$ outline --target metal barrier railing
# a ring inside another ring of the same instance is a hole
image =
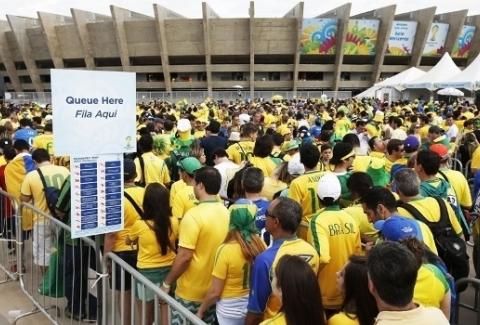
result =
[[[467,323],[460,321],[460,309],[468,310],[475,313],[476,320],[475,324],[480,325],[480,280],[472,278],[461,278],[456,283],[456,288],[463,288],[466,286],[473,287],[474,292],[473,303],[469,304],[462,302],[461,296],[467,292],[468,292],[468,289],[463,291],[463,292],[458,294],[457,300],[457,304],[454,306],[455,310],[455,317],[452,324],[459,325]]]
[[[21,291],[33,305],[32,310],[26,312],[19,310],[12,311],[13,324],[23,318],[41,312],[52,324],[69,324],[99,321],[98,324],[118,324],[117,318],[124,324],[146,324],[148,317],[145,299],[139,299],[138,310],[133,302],[128,311],[120,308],[118,317],[116,295],[119,291],[109,289],[109,280],[114,283],[118,278],[122,284],[120,293],[125,290],[125,279],[130,278],[133,288],[139,288],[143,293],[148,292],[154,296],[153,301],[152,324],[168,324],[169,316],[173,310],[183,318],[185,324],[204,325],[205,323],[120,258],[114,253],[109,253],[103,260],[99,243],[87,237],[72,240],[69,226],[34,206],[28,203],[20,203],[13,197],[0,189],[0,217],[2,224],[0,243],[0,270],[7,276],[5,281],[18,280]],[[22,218],[33,218],[33,229],[29,231],[22,230]],[[109,273],[108,264],[113,264],[113,272]],[[123,307],[124,295],[120,294],[120,301]],[[132,290],[131,301],[135,301]],[[115,265],[120,270],[118,275]],[[124,317],[130,315],[128,320]]]
[[[465,177],[466,177],[468,180],[470,175],[471,169],[471,165],[472,161],[470,159],[465,165],[463,172]]]
[[[464,170],[463,165],[461,161],[458,159],[454,158],[450,158],[449,164],[451,169],[462,172],[463,174]]]
[[[0,269],[4,274],[5,277],[0,279],[0,283],[4,283],[13,280],[17,280],[18,274],[19,262],[17,258],[17,238],[16,234],[18,210],[19,203],[14,197],[7,193],[0,190],[1,194],[0,195]]]
[[[74,241],[70,241],[70,227],[29,203],[20,203],[19,225],[22,217],[31,217],[33,221],[33,228],[30,235],[26,235],[21,229],[17,230],[19,263],[21,267],[19,273],[20,288],[34,306],[31,311],[19,314],[14,320],[13,325],[20,319],[41,312],[54,324],[70,323],[96,320],[97,313],[100,309],[99,301],[94,297],[98,294],[92,290],[88,283],[95,282],[97,275],[97,265],[101,259],[101,251],[97,249],[94,241],[87,237]]]
[[[170,324],[169,318],[173,311],[181,315],[183,319],[183,324],[204,325],[206,324],[172,297],[161,290],[159,286],[153,283],[142,275],[136,270],[114,253],[107,253],[103,261],[103,273],[112,275],[108,277],[104,277],[103,284],[103,313],[102,324],[139,324],[143,325],[148,324]],[[116,305],[123,306],[126,300],[134,301],[135,290],[139,292],[139,300],[137,300],[137,309],[131,302],[129,312],[122,308],[119,312],[119,321],[117,317]],[[109,286],[109,277],[113,286],[118,280],[120,276],[120,290],[107,289]],[[126,290],[126,280],[130,280],[131,286],[131,290]],[[125,297],[126,291],[130,291],[129,296]],[[147,304],[150,304],[150,310],[147,311]],[[121,274],[117,274],[119,266]],[[146,297],[147,294],[154,297]],[[119,299],[120,304],[119,305],[117,299]]]

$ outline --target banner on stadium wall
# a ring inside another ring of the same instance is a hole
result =
[[[124,212],[123,203],[123,154],[105,155],[87,157],[72,157],[70,166],[71,178],[71,234],[72,238],[76,238],[101,234],[118,231],[123,229]]]
[[[455,43],[452,53],[452,58],[467,58],[470,50],[471,50],[473,38],[476,30],[476,26],[467,25],[463,25],[462,31],[460,35]]]
[[[68,155],[80,157],[105,154],[132,152],[136,152],[136,80],[135,73],[125,72],[95,71],[88,71],[61,69],[51,69],[51,76],[53,119],[54,146],[56,155]]]
[[[391,33],[390,33],[386,55],[393,56],[409,56],[412,54],[412,50],[414,42],[417,25],[417,21],[394,21],[392,27]]]
[[[449,28],[449,24],[443,23],[432,23],[423,52],[422,56],[441,56],[444,52],[444,48]]]
[[[336,38],[338,26],[338,19],[334,18],[314,18],[310,19],[304,19],[302,23],[301,48],[301,54],[313,54],[334,55],[336,52]]]
[[[376,55],[376,44],[378,36],[378,32],[380,21],[378,20],[354,19],[350,19],[348,24],[346,40],[344,47],[344,55]]]

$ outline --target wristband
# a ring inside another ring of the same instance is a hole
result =
[[[163,287],[167,289],[170,289],[171,287],[171,285],[167,285],[165,281],[163,281],[162,286]]]

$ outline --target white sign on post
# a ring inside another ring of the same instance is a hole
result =
[[[51,74],[52,93],[54,146],[56,155],[84,156],[115,153],[136,152],[136,78],[135,73],[121,72],[91,71],[52,69]]]
[[[123,197],[123,152],[136,152],[136,80],[135,73],[117,72],[87,71],[51,69],[54,143],[56,155],[71,155],[71,233],[73,238],[102,234],[123,229],[124,212]]]

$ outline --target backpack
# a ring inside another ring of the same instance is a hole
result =
[[[457,280],[464,277],[468,277],[469,273],[469,257],[466,250],[466,245],[465,241],[454,233],[451,223],[450,224],[446,203],[441,197],[434,197],[440,208],[440,219],[436,222],[432,222],[428,220],[411,204],[402,202],[398,205],[406,210],[416,219],[426,224],[432,232],[439,256],[445,264],[449,273]]]
[[[48,186],[46,183],[44,176],[40,168],[38,168],[37,171],[40,177],[44,190],[47,206],[52,216],[56,218],[57,217],[55,209],[56,209],[57,202],[60,194],[60,189],[58,189],[52,186]]]

